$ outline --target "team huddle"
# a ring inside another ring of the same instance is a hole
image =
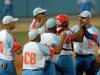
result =
[[[11,31],[16,28],[15,27],[16,21],[18,21],[18,18],[15,18],[11,16],[5,16],[2,20],[3,28],[0,32],[0,75],[17,75],[14,64],[14,58],[15,54],[19,54],[18,55],[22,53],[23,61],[23,68],[22,75],[83,75],[84,71],[86,74],[87,75],[100,75],[100,71],[96,72],[95,70],[94,63],[96,59],[97,55],[96,57],[95,43],[99,48],[100,44],[100,37],[99,30],[90,23],[91,21],[91,13],[88,11],[84,11],[79,14],[81,15],[78,15],[79,19],[79,25],[75,25],[71,28],[69,28],[69,19],[68,15],[64,14],[57,15],[56,18],[49,18],[48,20],[45,14],[46,11],[48,11],[42,8],[38,7],[33,10],[33,14],[34,18],[32,22],[29,27],[29,31],[28,36],[30,41],[26,43],[23,47],[17,42],[15,37],[14,36]],[[75,56],[73,59],[73,54],[75,54]]]

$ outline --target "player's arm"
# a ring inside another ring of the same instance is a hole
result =
[[[64,41],[67,35],[65,32],[63,32],[60,37],[61,37],[60,43],[58,45],[55,51],[55,54],[59,54],[61,51],[63,47]]]
[[[13,45],[12,50],[18,55],[22,53],[22,46],[19,44],[14,36],[12,36],[14,41],[13,40]]]
[[[79,31],[73,34],[72,34],[71,38],[72,36],[72,40],[70,41],[82,42],[83,41],[84,33],[82,28],[81,28],[78,30]]]
[[[68,35],[66,38],[66,43],[70,43],[72,41],[78,42],[82,42],[83,41],[84,33],[82,28],[81,27],[78,31],[78,32],[75,33],[75,31],[72,35]]]
[[[13,46],[12,50],[18,55],[22,53],[22,48],[20,44],[16,41],[15,40]]]
[[[96,42],[97,40],[98,35],[96,34],[92,34],[88,32],[85,26],[81,26],[83,27],[84,34],[86,38],[87,36],[87,38],[92,40]]]
[[[48,44],[38,44],[38,46],[44,55],[47,56],[48,55],[53,56],[55,51],[55,48],[52,47],[47,45]]]
[[[22,53],[22,47],[21,47],[14,52],[18,55]]]
[[[83,27],[84,34],[86,38],[87,36],[87,38],[92,40],[97,43],[97,44],[100,48],[100,35],[96,34],[92,34],[88,32],[85,26],[81,26]]]
[[[12,48],[13,52],[16,52],[14,53],[18,54],[22,53],[22,49],[21,45],[17,42],[14,36],[7,34],[7,36],[6,40],[9,46],[9,48]]]
[[[98,35],[97,40],[99,48],[100,50],[100,35]],[[100,52],[99,53],[100,55]]]

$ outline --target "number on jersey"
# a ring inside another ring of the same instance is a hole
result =
[[[90,40],[88,42],[88,49],[92,49],[93,47],[92,42],[94,41]]]
[[[25,52],[25,53],[23,57],[24,63],[27,64],[36,64],[36,54],[35,53]]]

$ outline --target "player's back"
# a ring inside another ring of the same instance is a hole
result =
[[[23,49],[23,69],[33,69],[34,70],[35,69],[44,68],[45,58],[45,56],[46,58],[45,53],[42,52],[41,49],[47,50],[48,48],[45,46],[36,42],[30,42],[26,44],[25,45]]]

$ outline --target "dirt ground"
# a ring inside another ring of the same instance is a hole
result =
[[[20,32],[23,31],[28,31],[29,26],[32,20],[32,18],[25,18],[27,19],[22,18],[20,20],[19,18],[18,24],[17,22],[16,29],[14,31]],[[18,73],[21,73],[22,69],[22,56],[20,55],[16,55],[15,59],[15,63],[16,67]],[[91,24],[92,24],[98,28],[100,29],[100,15],[99,17],[97,16],[98,17],[93,17]],[[78,17],[74,16],[70,16],[70,27],[71,27],[76,24],[78,24]],[[0,22],[0,29],[2,29],[1,24],[1,19]]]

